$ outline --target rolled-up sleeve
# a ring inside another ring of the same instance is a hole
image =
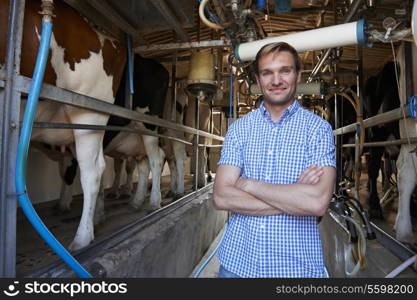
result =
[[[317,129],[313,135],[310,141],[309,145],[310,153],[309,157],[310,157],[309,165],[326,166],[336,167],[335,150],[334,138],[333,131],[330,124],[327,122],[322,122]]]
[[[238,127],[236,122],[231,124],[228,130],[222,147],[220,160],[218,161],[218,165],[230,165],[235,166],[242,169],[243,167],[243,156],[241,144],[238,138],[237,133]]]

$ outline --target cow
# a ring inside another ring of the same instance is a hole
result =
[[[184,143],[174,140],[165,138],[163,141],[163,150],[164,150],[170,171],[170,190],[166,196],[167,197],[171,197],[175,200],[181,198],[185,193],[185,182],[184,184],[185,174],[186,146]],[[186,89],[186,82],[183,80],[177,83],[175,110],[176,111],[175,120],[177,124],[183,125],[187,124],[185,121],[185,111],[188,104],[190,96]],[[172,108],[172,104],[171,93],[168,93],[163,116],[163,118],[167,120],[171,120]],[[185,138],[185,133],[181,131],[178,131],[167,128],[161,133],[184,140]]]
[[[416,168],[417,164],[417,160],[415,152],[415,145],[404,144],[400,146],[375,147],[370,148],[368,166],[368,195],[367,202],[370,209],[370,215],[374,218],[383,218],[378,196],[376,182],[380,168],[382,154],[389,165],[393,164],[395,166],[391,172],[397,172],[397,184],[399,196],[399,201],[397,214],[394,226],[396,239],[404,243],[414,244],[416,239],[413,233],[410,207],[413,207],[411,200],[417,181]],[[398,108],[400,103],[405,104],[405,64],[403,46],[399,48],[398,63],[388,62],[378,74],[376,77],[372,77],[366,82],[364,94],[365,106],[368,117]],[[370,141],[383,141],[409,137],[416,135],[415,122],[412,118],[393,122],[373,127],[371,131]],[[413,48],[413,55],[416,56],[415,45]],[[397,83],[396,73],[399,77],[399,87]]]
[[[53,28],[49,54],[44,77],[44,82],[81,94],[99,99],[108,103],[113,103],[120,81],[126,60],[126,49],[121,43],[93,29],[79,13],[62,1],[55,1],[54,13],[56,17]],[[63,148],[68,147],[77,159],[80,169],[84,200],[82,216],[74,238],[69,247],[70,250],[77,250],[87,245],[94,239],[93,218],[101,177],[105,167],[105,163],[102,144],[104,132],[100,131],[73,129],[39,129],[33,128],[31,140],[59,146]],[[25,7],[20,74],[31,78],[34,69],[41,31],[41,1],[27,0]],[[108,115],[57,103],[46,100],[39,102],[34,121],[62,123],[78,123],[94,125],[107,125]],[[1,16],[0,39],[4,43],[7,39],[7,16]],[[0,10],[1,14],[9,12],[9,0],[0,0]],[[4,51],[0,49],[0,64],[4,64]],[[24,111],[25,100],[22,99],[21,113]]]
[[[155,136],[141,135],[129,132],[106,131],[104,138],[104,153],[109,156],[115,158],[116,175],[113,190],[117,190],[119,182],[121,167],[121,161],[126,158],[127,174],[126,194],[132,189],[132,176],[135,165],[135,160],[138,164],[139,176],[139,182],[134,196],[130,203],[134,209],[138,209],[143,205],[146,195],[149,172],[151,169],[152,175],[152,187],[148,209],[152,211],[161,208],[161,197],[160,186],[162,170],[164,164],[165,154],[159,145],[159,138]],[[169,79],[169,73],[162,65],[154,60],[141,57],[137,53],[134,58],[134,93],[132,96],[132,109],[139,112],[162,118],[165,105]],[[146,129],[151,130],[157,133],[158,129],[156,126],[148,124],[129,120],[118,117],[111,116],[107,125],[114,126],[126,126],[133,129]],[[125,78],[123,78],[121,86],[117,94],[115,104],[123,107],[126,98],[124,85],[125,83]]]
[[[398,108],[400,105],[396,78],[395,63],[392,61],[386,63],[376,76],[369,77],[365,83],[363,91],[364,101],[364,110],[366,118]],[[388,146],[386,147],[370,147],[368,159],[368,181],[367,186],[368,190],[367,203],[371,218],[381,218],[383,217],[377,190],[377,180],[381,166],[381,160],[384,154],[386,161],[396,161],[400,150],[400,146]],[[392,122],[370,127],[367,132],[367,141],[372,142],[377,142],[391,140],[400,138],[398,122]]]
[[[416,170],[417,166],[416,145],[402,144],[396,164],[398,174],[397,177],[397,183],[399,195],[399,201],[396,219],[394,227],[396,239],[411,244],[416,244],[416,237],[413,233],[412,221],[411,216],[415,214],[415,206],[411,200],[413,192],[415,189],[417,181],[417,175]],[[400,101],[402,105],[406,104],[407,99],[406,86],[406,66],[411,69],[412,76],[411,81],[409,86],[411,94],[417,94],[417,75],[414,70],[417,70],[417,46],[413,43],[406,44],[404,41],[398,49],[397,60],[399,64],[399,70],[397,73],[399,77],[399,83]],[[413,137],[417,136],[417,123],[416,119],[408,118],[406,120],[402,119],[399,122],[400,134],[401,138]],[[405,52],[407,45],[412,55],[406,60]]]
[[[185,163],[187,156],[192,157],[194,151],[193,146],[174,140],[165,138],[162,141],[162,146],[170,171],[170,190],[165,197],[176,199],[181,198],[185,193],[185,185],[184,181],[185,175]],[[181,81],[177,84],[176,111],[175,123],[195,128],[195,119],[196,99],[187,90],[186,86],[186,81]],[[199,147],[198,187],[204,187],[207,183],[206,173],[208,163],[207,154],[207,147]],[[200,103],[200,130],[208,131],[211,110],[207,101]],[[181,139],[189,142],[193,142],[193,134],[184,134],[184,132],[170,129],[161,129],[160,133]],[[172,109],[171,100],[171,93],[168,93],[164,106],[163,117],[166,120],[171,120]],[[128,195],[132,185],[133,169],[131,163],[127,162],[127,183],[124,188],[124,193]],[[114,194],[118,195],[119,181],[122,164],[120,160],[115,166],[115,180],[112,190]],[[212,140],[200,137],[199,144],[208,144]],[[146,191],[144,183],[141,183],[141,177],[139,181],[143,186],[143,191]],[[192,161],[191,166],[193,172],[194,165]],[[208,178],[211,177],[209,172]]]
[[[158,137],[123,131],[113,131],[105,131],[103,143],[104,155],[114,158],[114,182],[107,196],[116,198],[120,196],[119,189],[121,173],[124,161],[126,165],[127,181],[120,194],[131,196],[133,188],[133,172],[138,164],[139,176],[139,182],[134,195],[129,204],[135,210],[140,209],[144,203],[147,190],[149,172],[152,171],[152,188],[148,210],[153,211],[161,208],[161,198],[160,185],[162,169],[165,160],[165,154],[160,146]],[[132,97],[132,110],[161,118],[163,114],[165,104],[169,78],[169,73],[163,66],[154,60],[141,57],[137,53],[134,58],[133,72],[134,78],[133,83],[134,93]],[[150,130],[157,133],[159,127],[114,116],[110,116],[107,126],[116,126],[142,130]],[[101,192],[97,202],[95,224],[104,221],[104,186],[101,186]],[[126,98],[126,70],[116,96],[115,105],[124,107]],[[60,198],[59,207],[61,211],[69,211],[72,198],[72,194],[69,192],[60,194],[68,197]],[[66,186],[68,179],[64,179],[62,186]],[[65,187],[61,189],[70,189],[70,187]]]
[[[175,140],[164,138],[162,141],[162,147],[166,157],[170,171],[170,191],[164,196],[168,198],[178,199],[185,195],[185,185],[184,181],[185,175],[185,162],[187,157],[193,157],[194,147]],[[177,84],[176,113],[175,123],[195,128],[195,119],[196,99],[187,90],[187,86],[186,81],[181,81]],[[208,170],[208,162],[207,147],[203,146],[199,148],[198,183],[198,187],[200,188],[206,185],[211,176],[210,171],[206,178],[206,170]],[[199,130],[209,131],[209,123],[211,112],[208,102],[200,102],[199,116],[200,120]],[[161,133],[184,140],[192,143],[194,135],[170,129],[161,129]],[[171,120],[172,107],[171,106],[171,95],[169,92],[164,105],[163,118],[166,120]],[[112,193],[118,195],[119,181],[122,164],[120,160],[115,167],[115,181],[112,189]],[[127,176],[124,193],[128,195],[132,185],[133,170],[130,163],[126,170]],[[200,136],[198,144],[210,144],[211,140]],[[144,183],[141,183],[141,176],[138,181],[143,187],[143,191],[146,191]],[[191,164],[192,173],[194,170],[194,160]]]

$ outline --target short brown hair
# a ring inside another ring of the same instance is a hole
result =
[[[302,66],[302,61],[294,47],[293,47],[289,44],[285,42],[274,42],[276,43],[272,43],[264,45],[258,52],[255,59],[254,64],[255,73],[259,76],[259,61],[262,57],[272,53],[276,53],[284,51],[290,52],[293,56],[295,64],[296,71],[297,73],[301,70]]]

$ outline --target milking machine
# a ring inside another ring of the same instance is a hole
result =
[[[34,119],[38,102],[48,56],[49,48],[52,32],[53,0],[42,0],[42,11],[39,13],[43,15],[42,24],[42,32],[40,44],[31,86],[24,114],[18,148],[16,163],[16,175],[15,180],[16,190],[16,194],[22,210],[32,225],[42,238],[55,252],[79,277],[86,278],[92,277],[80,264],[62,245],[47,228],[38,215],[32,205],[27,193],[26,186],[26,165],[30,140],[31,133]]]
[[[338,195],[334,194],[329,207],[332,213],[336,213],[340,217],[345,220],[347,229],[348,229],[350,241],[344,252],[345,266],[345,274],[350,277],[355,276],[358,272],[366,267],[366,262],[365,258],[366,254],[367,240],[372,240],[376,239],[376,236],[372,229],[368,216],[361,204],[357,199],[347,195],[341,194]],[[352,270],[348,270],[348,266],[353,264],[354,266]]]

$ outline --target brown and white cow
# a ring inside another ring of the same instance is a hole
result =
[[[45,73],[44,81],[58,87],[102,100],[113,104],[120,81],[126,60],[126,50],[120,43],[92,29],[84,18],[76,11],[61,1],[55,1],[55,16],[49,55]],[[71,129],[39,129],[33,128],[31,140],[64,147],[68,145],[77,159],[80,169],[84,200],[82,216],[74,239],[69,248],[73,250],[79,249],[89,244],[94,238],[93,218],[102,174],[105,167],[105,162],[103,154],[103,131]],[[39,104],[34,121],[62,123],[76,123],[96,125],[107,125],[108,115],[57,103],[43,99]],[[41,15],[39,14],[41,1],[27,0],[25,10],[22,51],[21,58],[21,74],[31,78],[34,69],[41,31]],[[3,45],[0,48],[0,64],[4,64],[4,44],[6,40],[9,5],[9,0],[0,0],[0,40]],[[23,113],[25,103],[23,99],[21,109]]]

